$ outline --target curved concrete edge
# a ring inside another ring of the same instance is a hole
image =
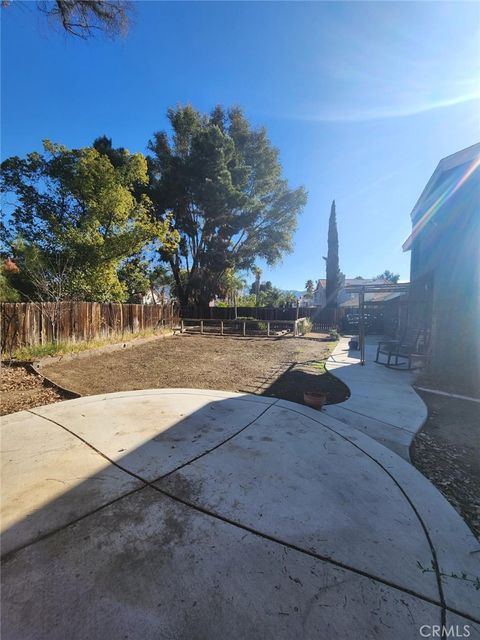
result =
[[[123,391],[84,396],[70,400],[70,407],[74,403],[80,405],[84,403],[88,404],[103,401],[114,398],[143,397],[165,395],[163,396],[188,395],[194,394],[209,397],[213,399],[223,399],[230,398],[267,405],[270,405],[278,401],[278,398],[270,396],[261,396],[240,392],[235,392],[204,389],[174,387],[172,388],[158,388]],[[35,411],[53,406],[49,404],[41,407],[36,407]]]
[[[348,346],[349,338],[341,338],[325,365],[326,370],[347,385],[350,390],[350,397],[343,402],[335,405],[327,405],[323,410],[328,414],[346,424],[368,435],[410,462],[409,448],[415,435],[426,422],[428,415],[428,408],[412,386],[415,379],[412,372],[390,369],[375,362],[376,346],[380,336],[367,338],[366,349],[366,362],[362,367],[357,353],[351,355]]]
[[[431,482],[427,479],[414,467],[391,450],[379,443],[373,438],[325,414],[292,402],[280,400],[276,406],[285,407],[307,416],[345,438],[369,456],[387,472],[401,489],[422,522],[434,549],[440,574],[445,602],[447,606],[480,622],[480,593],[470,581],[454,578],[452,574],[459,576],[465,572],[470,579],[480,577],[480,544],[462,518]],[[433,567],[424,567],[429,571],[433,571]]]
[[[265,405],[270,405],[278,401],[278,398],[270,396],[261,396],[240,392],[234,392],[214,390],[189,388],[172,388],[146,389],[116,392],[84,396],[60,387],[56,383],[52,382],[53,386],[57,387],[63,391],[74,394],[75,397],[68,399],[61,403],[52,403],[35,407],[30,410],[22,410],[3,416],[4,419],[21,413],[36,412],[40,412],[53,406],[63,404],[67,402],[71,403],[76,402],[80,407],[84,403],[88,404],[98,402],[102,402],[110,398],[127,398],[131,396],[142,397],[161,395],[189,395],[192,393],[217,399],[235,398],[241,401],[257,403]],[[43,377],[50,382],[42,373],[38,373]]]

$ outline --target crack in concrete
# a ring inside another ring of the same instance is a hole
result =
[[[356,443],[350,440],[345,436],[322,422],[311,417],[311,419],[341,437],[362,452],[383,470],[392,480],[401,492],[414,512],[423,530],[430,548],[433,560],[433,565],[435,572],[439,594],[440,602],[442,609],[442,617],[441,624],[443,629],[446,623],[446,612],[447,606],[445,600],[438,561],[436,551],[427,528],[417,509],[404,489],[398,481],[388,469],[375,458]],[[294,409],[290,408],[290,410],[301,415],[305,415]],[[472,620],[477,621],[474,617]]]
[[[350,412],[368,419],[380,424],[380,425],[384,425],[394,429],[402,431],[410,436],[414,436],[417,432],[410,431],[404,427],[401,427],[378,419],[347,407],[342,406],[342,402],[334,405],[330,405],[342,410]],[[331,417],[334,419],[339,419],[332,415]],[[335,378],[334,374],[330,374]]]
[[[237,436],[251,426],[258,420],[272,407],[279,402],[279,398],[266,407],[262,412],[246,425],[232,435],[227,438],[220,443],[198,455],[187,462],[180,465],[173,470],[167,473],[160,476],[151,482],[157,482],[173,474],[203,457],[209,454],[222,446]]]

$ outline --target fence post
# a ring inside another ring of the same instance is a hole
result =
[[[270,335],[270,321],[268,321],[267,324],[267,337],[271,336]]]
[[[221,321],[221,334],[223,337],[224,333],[224,323],[222,319]]]
[[[200,333],[203,334],[203,320],[201,320],[200,323]]]
[[[183,334],[185,330],[184,324],[184,320],[182,318],[181,321],[181,333]]]
[[[246,321],[244,321],[243,324],[243,335],[245,338],[246,334]]]

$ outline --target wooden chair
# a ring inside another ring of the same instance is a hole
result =
[[[410,329],[404,334],[403,338],[399,340],[381,341],[378,344],[375,362],[379,363],[391,368],[399,368],[412,369],[412,365],[413,361],[426,361],[429,357],[428,352],[429,332],[424,329]],[[380,355],[386,356],[387,362],[380,362]]]

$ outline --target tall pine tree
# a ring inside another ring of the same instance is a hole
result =
[[[339,266],[339,250],[338,235],[336,217],[335,200],[333,200],[329,219],[328,240],[328,251],[326,261],[326,306],[334,309],[337,305],[338,292],[342,281],[342,275]]]

